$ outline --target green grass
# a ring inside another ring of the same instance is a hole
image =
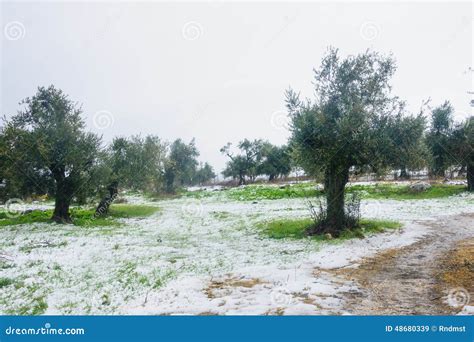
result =
[[[102,217],[94,217],[95,209],[71,208],[70,213],[74,225],[83,227],[94,226],[117,226],[120,224],[116,219],[123,218],[143,218],[151,215],[159,210],[158,207],[142,205],[114,204],[110,208],[109,215]],[[0,212],[0,226],[37,223],[52,223],[51,218],[53,209],[43,211],[37,210],[15,217],[8,217],[7,212]]]
[[[272,200],[294,198],[309,198],[324,195],[324,191],[317,189],[317,182],[307,182],[283,185],[260,184],[251,184],[244,187],[236,187],[219,191],[210,191],[202,190],[194,191],[178,190],[174,195],[146,194],[144,196],[151,200],[160,200],[183,197],[201,199],[221,195],[233,200],[244,201]],[[421,192],[415,192],[410,189],[408,185],[398,185],[387,183],[382,183],[375,185],[362,185],[346,186],[346,193],[360,192],[362,197],[368,199],[393,199],[397,200],[416,199],[426,199],[447,197],[461,193],[466,191],[466,187],[461,185],[455,185],[435,184],[428,190]]]
[[[140,218],[150,216],[159,210],[159,208],[154,206],[138,205],[121,204],[117,204],[110,207],[109,216],[116,218]]]
[[[228,190],[209,191],[204,189],[200,190],[190,191],[184,190],[178,193],[178,197],[182,197],[200,199],[212,197],[216,195],[217,194],[224,193]]]
[[[0,280],[0,288],[2,288],[10,285],[14,283],[14,280],[13,280],[9,278],[1,277]]]
[[[301,183],[299,184],[295,184],[283,186],[255,185],[249,185],[244,187],[234,188],[226,191],[228,197],[235,200],[242,200],[244,201],[270,199],[269,200],[289,198],[314,197],[314,196],[323,195],[321,191],[316,189],[316,183]]]
[[[154,202],[173,199],[184,197],[195,198],[201,199],[199,198],[209,197],[213,195],[213,193],[205,190],[189,191],[184,188],[177,188],[173,193],[151,192],[145,192],[140,194],[150,201]]]
[[[420,192],[416,192],[410,189],[408,185],[376,184],[378,185],[355,185],[346,187],[346,193],[350,194],[358,191],[363,199],[393,199],[397,200],[420,199],[427,199],[447,197],[459,194],[466,191],[466,187],[461,185],[453,185],[435,184],[430,188],[425,191]],[[245,187],[229,189],[224,192],[230,199],[242,201],[271,200],[290,198],[300,198],[321,196],[324,195],[324,191],[316,189],[316,183],[299,183],[280,187],[276,186],[262,185],[249,185]]]
[[[17,217],[10,217],[5,211],[0,211],[0,226],[14,225],[19,224],[26,224],[36,222],[46,222],[50,221],[52,214],[52,210],[44,211],[36,210],[29,213],[21,215]]]
[[[265,236],[272,238],[277,239],[291,238],[289,239],[299,239],[308,238],[306,232],[314,223],[311,219],[307,218],[302,219],[282,219],[261,223],[259,226]],[[353,230],[343,232],[337,239],[332,239],[330,240],[345,240],[358,237],[362,237],[368,234],[371,234],[383,232],[389,229],[397,229],[402,226],[399,222],[383,220],[374,220],[362,219],[360,222],[360,228]],[[322,241],[331,239],[322,235],[310,236],[311,239]]]
[[[434,184],[428,189],[426,191],[418,192],[413,191],[409,186],[404,186],[385,184],[379,184],[377,185],[355,185],[346,189],[347,193],[351,193],[359,191],[361,192],[363,198],[382,199],[394,199],[398,200],[417,199],[427,199],[447,197],[459,194],[466,191],[466,187],[461,185],[456,185]]]

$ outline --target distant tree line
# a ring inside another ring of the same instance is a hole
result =
[[[238,185],[246,184],[248,181],[253,182],[259,176],[267,176],[269,181],[286,176],[291,172],[292,162],[289,151],[288,146],[276,146],[266,141],[260,139],[251,141],[246,138],[237,144],[237,152],[232,152],[232,143],[227,143],[220,151],[230,159],[222,173],[224,177],[229,177],[238,181]]]
[[[373,122],[379,126],[377,131],[369,132],[364,136],[363,147],[368,149],[366,163],[351,163],[350,173],[354,175],[374,173],[381,178],[393,172],[393,179],[410,179],[410,172],[426,170],[430,178],[452,178],[456,175],[467,175],[468,186],[471,191],[473,185],[472,144],[472,117],[460,122],[454,122],[454,107],[447,101],[431,110],[426,102],[417,115],[407,115],[402,101],[397,103],[393,115],[386,115]],[[240,185],[255,181],[258,176],[266,177],[270,181],[287,177],[294,168],[302,167],[307,175],[317,175],[323,161],[320,156],[316,161],[304,156],[305,152],[300,150],[299,140],[291,139],[288,145],[276,146],[267,141],[259,139],[252,140],[244,139],[238,143],[234,149],[230,142],[219,150],[229,159],[222,173],[223,177],[233,179]],[[333,145],[331,152],[335,155],[350,150],[350,146],[357,146],[348,138],[358,133],[355,128],[360,129],[364,127],[351,125],[343,139],[342,145]],[[296,93],[289,91],[287,94],[290,112],[301,104]],[[336,136],[333,131],[325,131],[326,136],[320,138],[329,145],[335,144]],[[295,121],[292,129],[297,129],[301,125],[308,125],[308,122]],[[349,152],[353,157],[363,150],[359,148]],[[305,134],[302,138],[305,144],[310,142]],[[322,130],[326,129],[323,125],[319,125]],[[317,132],[315,127],[311,133]]]

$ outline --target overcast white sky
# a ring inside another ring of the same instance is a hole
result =
[[[473,74],[467,71],[472,64],[472,38],[473,14],[471,2],[457,3],[445,2],[389,3],[324,2],[296,3],[291,2],[235,3],[217,1],[201,3],[139,2],[2,2],[1,79],[1,114],[11,115],[17,112],[19,100],[34,94],[37,86],[53,84],[68,93],[73,100],[82,103],[89,129],[103,135],[105,142],[117,135],[156,134],[166,140],[195,137],[203,161],[209,161],[219,172],[226,162],[218,151],[227,141],[236,142],[244,138],[265,138],[276,144],[286,143],[288,131],[283,126],[284,90],[291,86],[306,96],[312,96],[312,68],[318,66],[325,50],[330,45],[340,48],[342,55],[355,54],[369,48],[385,53],[393,52],[398,62],[398,70],[394,79],[394,92],[408,102],[410,110],[417,111],[422,101],[431,97],[433,106],[449,99],[455,105],[457,118],[466,117],[473,112],[469,105]]]

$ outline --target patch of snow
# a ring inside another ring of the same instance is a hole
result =
[[[462,310],[457,314],[459,315],[474,315],[474,306],[469,305],[465,305]]]
[[[186,188],[186,190],[190,192],[203,191],[219,191],[225,189],[225,187],[221,185],[211,185],[207,186],[191,186]]]

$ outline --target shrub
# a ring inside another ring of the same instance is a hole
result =
[[[328,222],[327,209],[325,202],[321,198],[317,198],[317,204],[315,205],[310,201],[308,201],[308,207],[313,224],[307,231],[307,235],[319,235],[324,233],[328,224],[332,224]],[[346,195],[345,206],[344,228],[347,230],[352,230],[360,228],[360,222],[361,218],[360,209],[361,198],[360,193],[354,192]]]

